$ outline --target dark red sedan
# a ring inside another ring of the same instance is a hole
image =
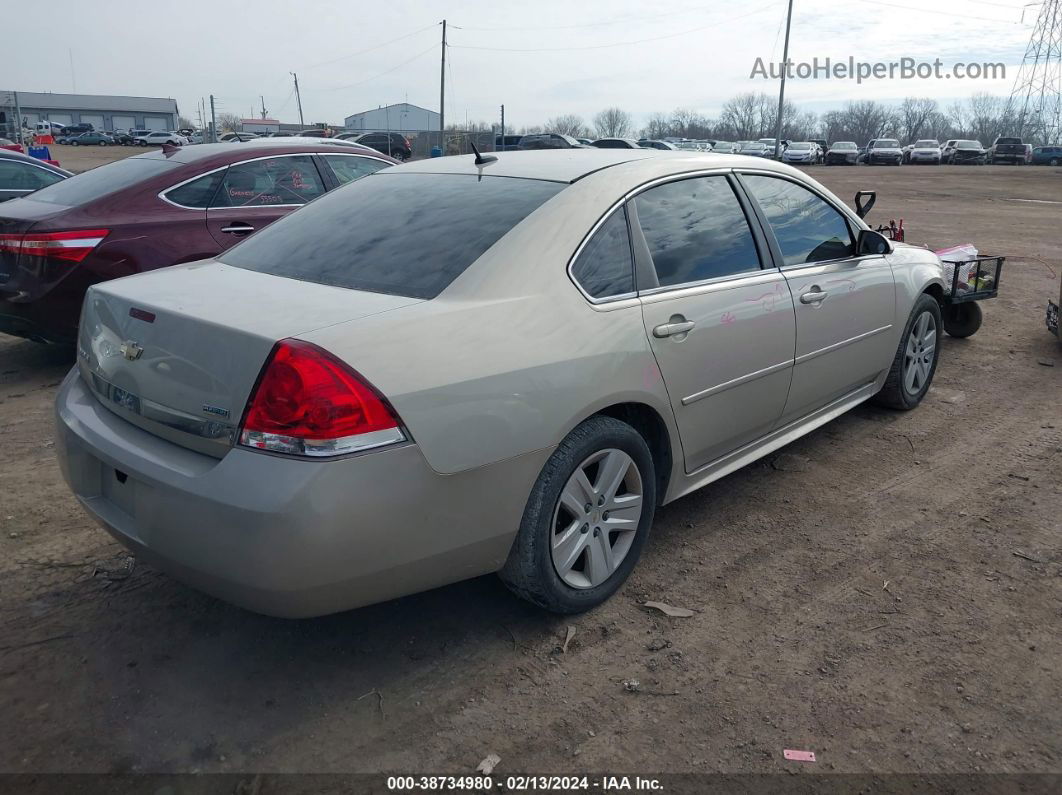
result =
[[[281,138],[244,143],[168,147],[105,165],[0,205],[0,332],[44,342],[69,343],[75,340],[81,305],[88,287],[98,282],[217,255],[251,233],[331,189],[397,162],[365,147],[322,140]]]

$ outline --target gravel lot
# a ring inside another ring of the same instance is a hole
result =
[[[933,390],[919,410],[904,414],[863,406],[777,453],[661,510],[646,555],[625,588],[607,605],[586,615],[560,620],[517,602],[492,576],[325,619],[294,622],[260,617],[205,597],[139,564],[83,515],[61,482],[53,453],[52,399],[70,362],[66,354],[0,335],[0,703],[0,772],[446,771],[468,773],[491,751],[502,757],[496,772],[776,772],[800,767],[782,759],[782,748],[814,749],[819,760],[798,772],[1062,772],[1062,544],[1062,349],[1043,327],[1045,301],[1058,296],[1062,256],[1062,168],[996,167],[815,168],[813,174],[846,199],[860,187],[879,190],[873,221],[903,216],[910,240],[934,246],[973,241],[983,252],[1009,255],[1000,298],[985,304],[985,326],[970,340],[946,339]],[[693,609],[692,618],[668,618],[639,607],[647,598]],[[65,146],[58,156],[69,169],[82,155],[132,155],[134,148],[73,152]]]

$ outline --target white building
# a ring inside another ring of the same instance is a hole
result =
[[[280,121],[272,119],[241,119],[241,128],[243,132],[260,134],[263,133],[272,133],[280,131]]]
[[[344,121],[345,129],[349,131],[393,131],[405,133],[413,133],[423,131],[440,131],[440,116],[437,112],[407,103],[398,103],[350,115]]]

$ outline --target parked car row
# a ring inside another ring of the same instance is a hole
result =
[[[0,207],[0,306],[25,335],[34,327],[69,331],[83,305],[75,367],[63,382],[56,401],[56,452],[64,477],[83,508],[139,559],[207,592],[257,611],[291,617],[327,614],[496,571],[516,594],[552,612],[577,613],[603,603],[623,585],[648,541],[656,509],[774,451],[871,398],[896,409],[915,408],[930,389],[941,345],[942,263],[928,250],[891,243],[809,175],[779,163],[718,154],[593,147],[437,158],[406,164],[324,140],[294,145],[280,139],[145,153],[71,178]]]

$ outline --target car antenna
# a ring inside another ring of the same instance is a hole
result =
[[[494,155],[482,155],[473,141],[470,141],[470,146],[476,156],[475,161],[475,165],[479,166],[483,166],[493,162],[495,162],[499,159]]]

